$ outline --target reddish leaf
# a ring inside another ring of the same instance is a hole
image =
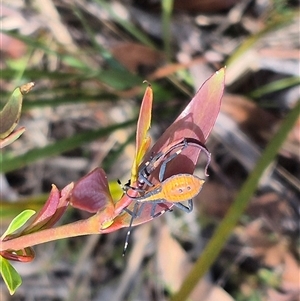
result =
[[[17,130],[14,131],[5,138],[3,139],[0,138],[0,149],[10,144],[20,137],[24,132],[25,131],[25,127],[22,127]]]
[[[106,207],[110,207],[114,208],[114,204],[110,193],[108,184],[107,177],[103,169],[97,168],[91,172],[77,182],[75,185],[71,195],[70,204],[74,207],[86,211],[93,213],[106,208]]]
[[[35,218],[31,224],[23,231],[21,235],[30,233],[35,232],[42,229],[51,228],[61,217],[66,210],[69,203],[68,198],[71,191],[73,187],[73,183],[68,185],[60,192],[55,185],[53,185],[49,197],[47,201],[43,207],[37,214]]]
[[[156,154],[174,141],[184,137],[197,139],[204,144],[214,125],[220,109],[222,95],[223,95],[225,75],[225,69],[223,68],[218,71],[204,83],[190,102],[173,123],[163,134],[148,153],[147,161],[151,154]],[[197,150],[185,155],[192,160],[195,166],[201,149],[195,149]]]
[[[148,135],[148,131],[150,127],[151,123],[151,116],[153,97],[153,93],[152,89],[150,85],[148,85],[143,98],[140,111],[137,125],[136,142],[136,151],[132,168],[131,173],[131,184],[137,181],[138,168],[144,157],[151,143],[151,139]]]
[[[11,260],[21,262],[30,262],[35,258],[35,254],[32,248],[30,247],[29,247],[24,248],[24,249],[16,251],[13,250],[13,251],[8,250],[2,251],[0,253],[1,256],[9,260]]]

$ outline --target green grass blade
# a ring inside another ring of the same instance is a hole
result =
[[[300,77],[288,77],[290,78],[286,78],[272,82],[261,87],[255,90],[249,94],[249,97],[252,98],[256,98],[261,97],[269,93],[273,93],[278,91],[298,85],[300,85]]]
[[[23,82],[21,81],[24,76],[23,75],[26,69],[29,64],[30,59],[33,52],[31,48],[30,51],[24,57],[20,58],[17,60],[7,60],[7,65],[9,65],[9,68],[14,69],[14,75],[13,75],[15,86],[17,86],[21,84]],[[14,64],[15,68],[11,68],[12,62],[16,63]]]
[[[127,72],[111,69],[110,69],[99,72],[96,77],[102,82],[119,91],[132,88],[132,87],[140,85],[142,83],[143,79],[137,75],[135,75],[129,72]]]
[[[164,45],[164,50],[168,61],[172,60],[171,59],[171,42],[172,38],[171,27],[171,20],[173,8],[173,0],[163,0],[162,3],[162,29]]]
[[[229,237],[242,214],[246,208],[250,200],[257,188],[260,179],[264,172],[273,161],[291,129],[292,129],[299,117],[300,109],[300,100],[286,117],[277,133],[269,143],[252,172],[240,190],[240,191],[227,213],[204,250],[185,279],[179,291],[170,299],[173,301],[181,301],[186,300],[197,284],[200,279],[205,275],[217,257]]]
[[[4,173],[18,169],[38,160],[52,156],[54,156],[66,151],[76,148],[85,143],[88,143],[94,140],[108,135],[114,131],[120,128],[124,128],[133,125],[137,119],[126,121],[126,122],[95,130],[91,131],[87,131],[73,136],[69,138],[63,139],[52,144],[46,146],[42,148],[33,149],[24,154],[17,157],[8,157],[1,154],[0,167],[0,172]]]
[[[82,74],[60,72],[58,72],[53,71],[51,72],[45,70],[31,69],[26,69],[25,71],[24,69],[23,77],[25,78],[29,78],[33,80],[48,79],[53,80],[68,82],[71,80],[79,79],[83,80],[82,79]],[[16,71],[9,68],[5,69],[7,68],[1,70],[0,74],[0,78],[8,80],[14,77]]]
[[[32,210],[36,211],[36,212],[40,210],[49,196],[49,194],[44,193],[46,194],[42,194],[34,196],[30,196],[22,197],[22,200],[13,203],[9,200],[1,199],[1,210],[0,212],[3,225],[5,225],[9,223],[14,217],[23,211],[28,209],[29,208]]]
[[[44,107],[57,107],[61,105],[69,104],[72,105],[78,103],[99,102],[114,101],[118,100],[117,96],[112,94],[106,93],[102,93],[104,94],[92,95],[83,94],[77,95],[75,96],[70,94],[66,94],[65,93],[63,97],[57,97],[54,99],[46,99],[37,95],[42,100],[36,100],[28,102],[24,102],[23,105],[23,112],[27,110],[28,110],[39,107],[39,108]]]
[[[88,72],[91,72],[91,68],[84,63],[84,60],[83,60],[78,57],[73,56],[75,55],[62,54],[59,52],[52,49],[47,45],[42,42],[41,42],[30,37],[24,36],[20,34],[10,31],[3,30],[2,32],[23,42],[29,47],[33,49],[38,49],[43,50],[46,54],[53,55],[58,57],[66,64],[80,70]]]
[[[156,48],[152,41],[140,30],[131,22],[121,18],[114,12],[112,8],[110,3],[105,1],[100,0],[96,0],[97,3],[108,12],[112,19],[121,26],[134,37],[139,41],[145,45],[152,48]]]
[[[92,43],[94,49],[101,54],[101,55],[105,60],[110,67],[117,70],[125,72],[129,71],[117,61],[108,50],[107,50],[95,40],[96,35],[91,28],[88,21],[84,17],[81,10],[76,6],[73,6],[73,9],[74,13],[78,18],[82,24],[84,28],[84,29]]]

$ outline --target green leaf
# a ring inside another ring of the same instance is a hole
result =
[[[33,210],[28,209],[23,211],[13,219],[5,232],[2,236],[1,239],[2,239],[8,235],[12,234],[13,233],[17,230],[21,228],[35,213],[35,211]]]
[[[21,112],[22,107],[23,95],[27,93],[31,90],[34,85],[35,84],[31,82],[15,89],[12,94],[8,101],[1,112],[0,113],[0,139],[4,139],[5,138],[13,131],[17,124],[19,120]]]
[[[14,268],[10,263],[10,262],[1,256],[0,257],[0,272],[7,287],[11,295],[13,295],[17,288],[22,284],[22,280],[20,276]]]
[[[257,98],[262,97],[267,94],[276,92],[298,85],[300,85],[300,77],[288,77],[290,78],[286,78],[275,81],[260,87],[249,94],[250,97],[253,98]]]

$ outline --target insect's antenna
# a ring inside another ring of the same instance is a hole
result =
[[[194,144],[198,147],[205,153],[207,157],[207,161],[204,172],[205,174],[205,176],[209,176],[208,172],[208,168],[211,161],[211,154],[206,147],[206,146],[199,141],[196,140],[192,138],[187,138],[189,139],[185,139],[184,144],[185,148],[186,146],[186,144],[190,143]]]
[[[132,224],[135,217],[136,217],[139,204],[137,201],[134,206],[133,212],[131,214],[131,218],[130,222],[126,236],[122,255],[124,257],[129,243],[129,239],[131,232],[132,228]]]
[[[206,154],[208,159],[205,167],[205,176],[209,176],[208,172],[208,168],[211,161],[211,155],[210,151],[209,153],[207,149],[203,148],[202,151],[203,149]]]

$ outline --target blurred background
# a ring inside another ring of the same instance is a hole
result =
[[[126,300],[169,300],[170,294],[178,290],[186,274],[209,240],[266,146],[272,139],[287,114],[299,100],[299,46],[299,2],[278,0],[226,0],[162,1],[42,0],[1,0],[0,76],[1,104],[2,107],[15,87],[34,80],[36,86],[25,98],[19,126],[26,126],[26,132],[1,153],[1,221],[3,230],[20,211],[30,208],[38,211],[46,200],[53,183],[62,188],[72,181],[76,181],[96,167],[104,168],[112,185],[117,185],[117,178],[124,183],[129,179],[135,148],[136,121],[145,87],[143,80],[151,82],[154,92],[154,103],[151,133],[154,142],[177,116],[204,82],[217,70],[226,65],[226,88],[219,117],[207,143],[212,156],[208,179],[201,193],[195,200],[195,209],[190,215],[175,210],[134,229],[126,257],[121,256],[127,229],[104,235],[80,237],[48,243],[35,247],[36,258],[32,263],[14,265],[23,278],[23,283],[14,296],[9,296],[2,279],[0,283],[0,300],[72,300],[113,301]],[[265,172],[249,205],[209,273],[198,285],[191,300],[294,301],[299,300],[299,173],[300,119],[297,124],[290,132],[277,158]],[[62,223],[66,223],[88,217],[71,208]],[[205,158],[200,156],[198,173],[203,173]]]

